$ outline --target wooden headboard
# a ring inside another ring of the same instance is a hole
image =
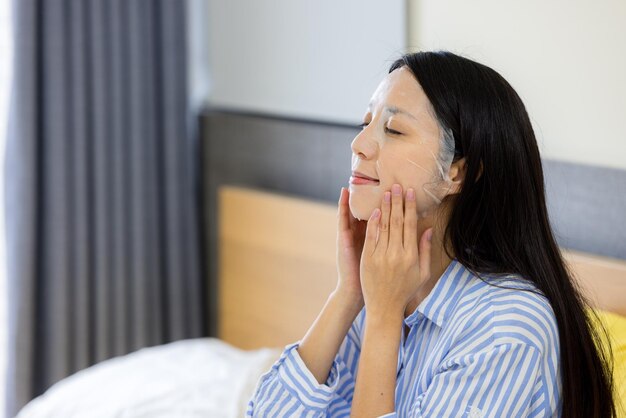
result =
[[[270,346],[281,346],[300,339],[321,310],[324,302],[336,284],[337,277],[335,261],[336,210],[330,205],[309,200],[233,187],[220,187],[218,194],[218,286],[219,290],[218,307],[218,337],[240,348],[249,349]]]
[[[219,304],[218,336],[223,340],[242,349],[254,349],[262,347],[281,347],[302,338],[316,317],[336,283],[335,247],[337,206],[311,200],[238,187],[222,186],[218,192],[218,274]],[[565,257],[570,263],[584,292],[590,297],[595,307],[626,315],[626,261],[595,256],[579,252],[564,251]]]

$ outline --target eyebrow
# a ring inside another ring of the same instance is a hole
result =
[[[419,120],[417,118],[407,111],[399,108],[395,106],[386,106],[382,109],[394,114],[403,114],[410,117],[415,120]],[[371,111],[371,108],[374,102],[370,102],[367,108],[368,111]]]

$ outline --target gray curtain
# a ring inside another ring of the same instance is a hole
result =
[[[7,414],[13,417],[23,405],[61,379],[92,364],[145,347],[181,339],[203,336],[205,327],[198,243],[195,143],[190,138],[186,80],[185,1],[167,0],[19,0],[14,1],[15,56],[14,81],[6,156],[6,210],[9,301],[9,354],[7,378]]]

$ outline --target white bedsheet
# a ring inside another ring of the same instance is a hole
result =
[[[209,417],[224,418],[244,417],[246,402],[251,396],[259,377],[277,360],[282,350],[278,348],[267,348],[249,351],[240,350],[216,338],[202,338],[179,341],[159,346],[145,348],[129,354],[104,361],[74,374],[50,387],[44,394],[33,400],[20,411],[17,418],[113,418]]]

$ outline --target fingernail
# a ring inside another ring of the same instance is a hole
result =
[[[415,197],[414,190],[411,188],[409,188],[407,192],[407,199],[409,200],[413,200]]]
[[[386,191],[388,192],[385,192],[384,197],[384,201],[387,203],[389,203],[391,198],[391,196],[390,192]]]
[[[428,231],[427,236],[427,238],[429,242],[431,241],[433,232],[432,228]]]
[[[394,195],[399,195],[401,191],[401,189],[400,185],[396,184],[395,183],[392,187],[392,191]]]
[[[378,218],[380,214],[380,210],[379,208],[375,208],[374,212],[373,213],[373,217],[374,219]]]

